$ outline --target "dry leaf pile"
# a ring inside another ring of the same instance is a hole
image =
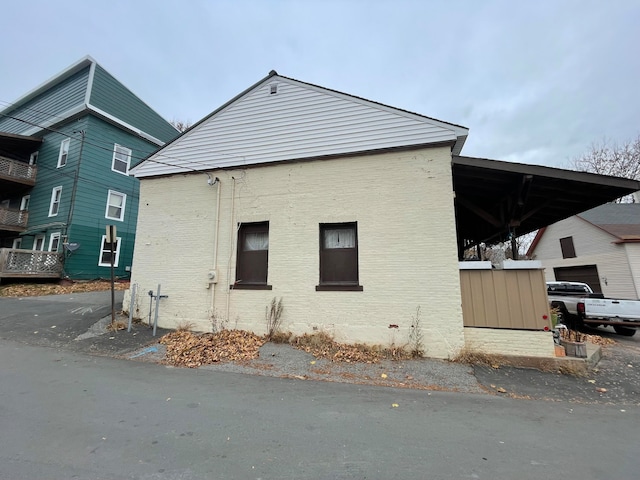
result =
[[[160,339],[160,343],[166,345],[166,353],[164,362],[171,365],[193,368],[218,362],[248,360],[258,358],[259,354],[259,349],[265,342],[264,338],[247,331],[239,330],[224,330],[217,333],[209,333],[197,334],[187,331],[177,331],[167,334]]]
[[[584,337],[586,341],[593,344],[602,345],[611,345],[616,343],[615,339],[603,337],[599,335],[595,334],[583,334]]]
[[[349,345],[336,342],[326,333],[319,332],[311,335],[307,334],[294,338],[291,342],[292,346],[311,354],[315,357],[328,359],[334,362],[340,362],[353,363],[357,362],[366,363],[377,363],[382,359],[405,359],[411,357],[403,348],[384,349],[380,347],[359,344]]]
[[[111,289],[111,281],[101,280],[96,281],[74,282],[74,283],[62,285],[55,283],[17,283],[0,286],[0,296],[9,297],[20,297],[67,294],[109,290]],[[124,290],[130,287],[128,282],[115,282],[115,290]]]

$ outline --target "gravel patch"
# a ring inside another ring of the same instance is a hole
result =
[[[586,376],[575,376],[532,369],[503,366],[496,368],[480,365],[472,366],[429,358],[403,361],[382,360],[378,363],[332,362],[326,359],[316,358],[311,354],[284,344],[265,343],[259,350],[259,358],[240,362],[217,363],[198,367],[203,370],[278,377],[304,380],[325,381],[440,391],[489,394],[521,399],[624,405],[640,405],[640,338],[623,339],[611,334],[617,344],[603,346],[603,357],[596,367],[589,370]],[[129,350],[125,358],[137,361],[162,363],[166,349],[164,345],[155,342],[150,350],[148,342],[143,349],[140,342],[137,349]],[[607,336],[607,331],[602,331],[603,336]]]
[[[325,359],[318,359],[309,353],[294,348],[285,344],[265,343],[260,349],[259,358],[242,362],[217,363],[198,367],[202,370],[258,375],[305,380],[325,381],[405,388],[473,393],[488,393],[478,382],[471,367],[446,361],[430,359],[421,359],[401,361],[384,360],[374,364],[361,363],[332,362]],[[157,344],[158,349],[141,354],[142,350],[129,354],[127,358],[138,361],[161,362],[165,351],[164,345]]]

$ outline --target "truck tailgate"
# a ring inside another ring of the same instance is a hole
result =
[[[599,318],[615,320],[617,318],[640,322],[640,301],[634,300],[626,300],[598,299],[593,298],[583,300],[585,307],[585,318]]]

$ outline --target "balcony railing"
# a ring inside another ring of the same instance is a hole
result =
[[[21,232],[25,230],[28,222],[28,211],[24,210],[4,208],[0,207],[0,230],[6,230],[10,231]]]
[[[16,278],[20,277],[43,278],[60,278],[63,270],[63,254],[55,252],[49,252],[18,249],[0,248],[0,278]]]
[[[30,165],[27,163],[14,160],[0,156],[0,178],[11,180],[28,185],[35,185],[37,171],[37,167],[34,165]]]

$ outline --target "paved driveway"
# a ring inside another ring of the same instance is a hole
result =
[[[118,354],[138,348],[153,341],[150,329],[145,325],[135,325],[131,334],[124,331],[78,339],[78,337],[89,332],[92,326],[102,319],[111,315],[111,291],[106,291],[73,294],[15,298],[0,298],[0,338],[29,344],[82,351],[101,354]],[[120,311],[122,307],[123,291],[115,291],[115,310]],[[161,330],[157,336],[163,335]]]

